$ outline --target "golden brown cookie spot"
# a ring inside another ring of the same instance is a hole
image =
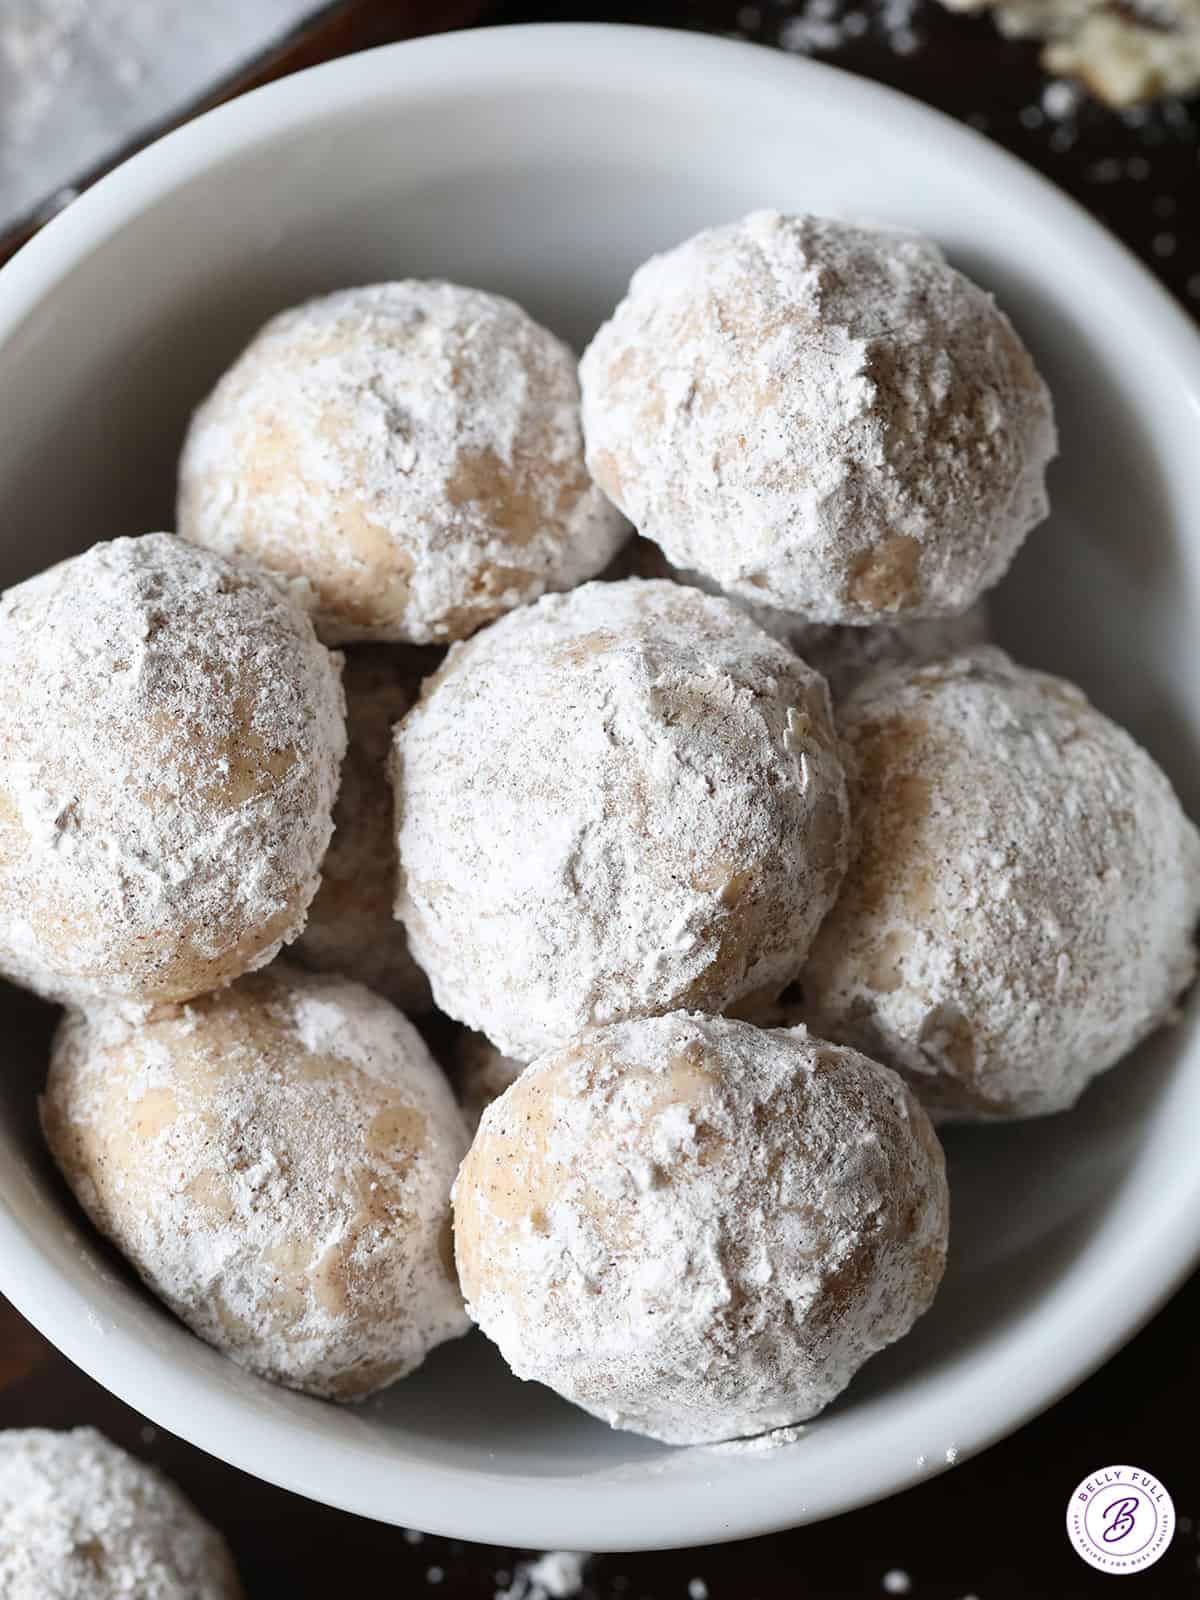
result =
[[[912,877],[907,892],[908,904],[914,916],[919,919],[928,917],[934,910],[936,903],[936,886],[934,876],[928,868],[920,868]]]
[[[356,1236],[363,1232],[392,1225],[402,1213],[396,1194],[388,1183],[382,1180],[377,1165],[358,1165],[340,1190],[348,1205],[353,1208],[351,1221],[347,1230]]]
[[[863,721],[858,727],[855,739],[863,783],[867,788],[879,789],[889,777],[894,768],[912,757],[929,735],[928,724],[921,719],[896,716],[880,721]]]
[[[609,383],[616,385],[622,382],[627,376],[631,375],[637,362],[637,353],[632,346],[628,346],[622,352],[608,367],[607,374]]]
[[[252,1342],[254,1335],[248,1322],[232,1309],[220,1289],[213,1289],[210,1295],[210,1303],[216,1319],[227,1338],[230,1349]]]
[[[589,466],[593,479],[618,506],[623,502],[624,491],[621,472],[615,456],[611,451],[596,451],[589,456]]]
[[[305,453],[302,444],[293,431],[285,427],[278,419],[268,415],[252,414],[244,427],[235,434],[233,443],[239,466],[238,477],[246,497],[277,496],[290,491],[296,479],[298,465]]]
[[[228,758],[226,774],[218,789],[219,802],[231,808],[239,807],[276,787],[295,767],[298,757],[294,744],[272,750],[260,735],[247,730],[240,734]]]
[[[928,780],[914,773],[897,773],[886,786],[884,802],[891,823],[896,827],[915,827],[929,814],[931,799],[931,787]]]
[[[477,1192],[483,1191],[489,1210],[504,1223],[517,1223],[548,1207],[557,1188],[556,1167],[548,1155],[547,1139],[557,1117],[559,1101],[572,1098],[567,1078],[573,1060],[564,1051],[549,1068],[542,1069],[511,1109],[520,1114],[517,1122],[476,1141],[463,1164],[458,1191],[469,1198],[456,1214],[456,1245],[461,1255],[464,1237],[478,1232],[469,1215]]]
[[[849,598],[859,605],[878,611],[890,611],[898,609],[913,598],[921,546],[918,541],[908,536],[893,535],[864,555],[852,566],[848,587]]]
[[[145,1140],[156,1138],[175,1121],[179,1114],[179,1105],[174,1095],[169,1089],[155,1089],[146,1092],[135,1104],[130,1117],[130,1132],[133,1137]]]
[[[667,1081],[652,1103],[655,1114],[670,1104],[697,1106],[710,1099],[719,1087],[719,1080],[707,1065],[703,1047],[693,1039],[671,1058],[668,1065]]]
[[[526,544],[542,530],[542,516],[538,501],[526,485],[527,476],[517,464],[512,467],[505,464],[493,449],[488,448],[473,454],[460,454],[453,474],[446,483],[446,499],[456,509],[469,505],[477,505],[486,518],[516,544]]]
[[[902,986],[904,979],[902,963],[904,958],[911,949],[911,940],[903,933],[892,931],[882,941],[866,976],[870,987],[880,993],[893,993]]]
[[[349,1309],[348,1285],[344,1246],[340,1243],[334,1243],[328,1247],[309,1275],[313,1298],[323,1311],[334,1317],[344,1317]]]
[[[976,1043],[973,1031],[965,1018],[961,1016],[957,1016],[943,1025],[943,1033],[939,1042],[942,1054],[949,1060],[960,1075],[966,1078],[973,1076],[976,1062]]]
[[[558,649],[555,653],[553,659],[556,664],[578,667],[584,666],[592,659],[610,651],[616,642],[616,636],[611,630],[599,629],[581,635]]]
[[[389,531],[373,521],[356,505],[344,505],[337,508],[336,533],[357,559],[358,566],[351,570],[344,560],[338,561],[332,577],[323,585],[317,577],[312,579],[322,605],[336,612],[354,625],[370,627],[382,617],[392,621],[403,616],[410,594],[409,580],[415,569],[415,561]],[[298,563],[295,570],[299,575],[302,565]]]
[[[410,1159],[427,1138],[427,1124],[420,1112],[407,1105],[396,1104],[387,1106],[375,1115],[367,1130],[367,1146],[372,1152],[383,1155],[394,1161]]]
[[[728,860],[719,858],[707,866],[695,871],[692,876],[693,887],[702,893],[715,893],[720,903],[727,906],[734,906],[753,880],[753,874],[744,870],[736,870]]]
[[[308,1268],[312,1253],[311,1241],[293,1236],[288,1236],[278,1244],[263,1249],[261,1260],[272,1270],[271,1303],[285,1315],[299,1319],[305,1312],[309,1279]]]
[[[187,1185],[186,1192],[191,1199],[214,1219],[221,1222],[228,1222],[233,1218],[235,1209],[227,1186],[214,1168],[207,1168],[196,1175]]]

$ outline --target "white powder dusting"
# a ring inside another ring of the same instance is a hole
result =
[[[711,1452],[726,1455],[763,1455],[782,1447],[796,1443],[807,1430],[802,1424],[773,1429],[748,1438],[729,1440],[706,1446]]]
[[[949,266],[934,243],[913,233],[761,211],[731,225],[706,231],[640,267],[624,300],[592,341],[580,365],[588,462],[596,480],[676,567],[703,573],[726,592],[821,622],[866,624],[959,614],[1003,575],[1025,536],[1047,511],[1043,470],[1057,448],[1049,396],[1026,351],[991,297]]]
[[[913,54],[919,46],[920,38],[914,26],[914,20],[917,8],[915,0],[883,0],[881,12],[884,35],[895,52],[903,56]]]
[[[300,989],[295,994],[292,1007],[292,1021],[298,1039],[307,1052],[317,1056],[332,1055],[358,1066],[368,1065],[371,1058],[370,1046],[361,1034],[361,1019],[347,1008],[340,988],[329,993]]]
[[[884,1574],[881,1582],[881,1586],[886,1594],[893,1595],[906,1595],[910,1593],[913,1587],[910,1575],[902,1569],[891,1569]]]
[[[520,1377],[539,1381],[611,1424],[674,1443],[710,1443],[788,1426],[820,1411],[870,1355],[903,1334],[930,1301],[942,1272],[946,1238],[946,1188],[940,1148],[919,1106],[893,1073],[797,1031],[769,1031],[723,1018],[679,1014],[599,1029],[529,1066],[504,1097],[488,1108],[455,1186],[456,1255],[470,1313]]]
[[[1047,117],[1055,121],[1065,120],[1073,116],[1079,108],[1082,94],[1076,85],[1062,80],[1052,80],[1043,90],[1041,102],[1042,108]]]
[[[799,53],[808,53],[812,51],[832,51],[841,47],[846,38],[839,21],[828,15],[821,15],[820,0],[811,1],[800,13],[790,17],[782,24],[779,34],[779,45],[786,50]]]
[[[530,1600],[543,1600],[537,1593],[539,1589],[551,1600],[568,1600],[580,1591],[585,1563],[589,1558],[588,1554],[565,1551],[552,1551],[542,1555],[529,1567],[527,1575],[531,1586]]]
[[[90,1428],[65,1432],[11,1429],[0,1433],[0,1592],[6,1600],[43,1600],[50,1595],[90,1600],[119,1595],[144,1600],[239,1600],[241,1591],[226,1543],[160,1473],[130,1457]]]
[[[590,1025],[690,1004],[717,1011],[760,990],[769,999],[790,981],[841,881],[848,823],[825,683],[729,603],[674,584],[632,580],[592,584],[523,609],[452,651],[396,734],[395,763],[401,880],[397,909],[442,1010],[482,1032],[513,1060],[528,1060]]]
[[[912,55],[923,40],[915,25],[916,0],[883,0],[882,4],[869,10],[846,6],[845,0],[805,0],[797,9],[780,23],[776,37],[778,45],[789,52],[804,54],[833,54],[870,32],[887,48],[902,56]],[[739,18],[739,26],[750,33],[762,26],[761,14],[751,18]]]
[[[413,1028],[393,1007],[358,985],[277,966],[191,1005],[185,1013],[163,1011],[137,1029],[123,1030],[108,1017],[71,1015],[56,1038],[42,1113],[48,1144],[77,1197],[97,1227],[123,1251],[148,1284],[195,1332],[255,1372],[309,1393],[355,1399],[411,1371],[435,1344],[466,1331],[467,1323],[450,1260],[449,1187],[468,1141],[448,1084]]]
[[[322,636],[339,641],[363,638],[432,643],[463,637],[502,613],[551,589],[566,589],[603,569],[629,530],[588,478],[583,462],[574,353],[508,299],[444,283],[408,281],[343,291],[283,313],[266,325],[196,413],[181,456],[178,525],[181,534],[220,551],[312,580]]]
[[[81,1002],[98,993],[135,1002],[185,999],[269,961],[300,929],[328,840],[345,733],[337,660],[317,643],[308,619],[272,581],[162,534],[101,544],[4,593],[0,606],[0,972],[50,997]]]
[[[1200,0],[1134,0],[1128,5],[1114,0],[942,0],[951,10],[972,12],[991,11],[998,28],[1005,36],[1046,40],[1041,59],[1047,71],[1077,78],[1110,106],[1123,107],[1156,97],[1191,95],[1200,87]]]
[[[855,627],[814,622],[804,615],[784,611],[734,595],[728,597],[766,631],[786,644],[826,678],[835,705],[853,691],[866,676],[882,668],[928,662],[987,641],[989,637],[988,601],[983,598],[960,616],[907,621],[893,626]],[[674,568],[656,545],[639,536],[632,539],[613,567],[626,575],[665,579],[696,587],[707,593],[724,594],[717,585],[702,574]]]
[[[1071,1106],[1087,1084],[1173,1015],[1176,1000],[1195,972],[1194,930],[1200,911],[1200,836],[1152,759],[1067,682],[1015,666],[1001,651],[986,647],[939,664],[874,676],[841,707],[840,726],[856,778],[858,851],[837,904],[821,929],[802,980],[806,1019],[815,1032],[851,1045],[904,1072],[939,1116],[967,1120],[1047,1114]]]
[[[687,1588],[689,1600],[709,1600],[709,1591],[708,1586],[704,1579],[698,1577],[690,1579]]]
[[[532,1561],[519,1563],[510,1582],[508,1574],[496,1573],[496,1580],[502,1587],[496,1591],[495,1600],[570,1600],[582,1590],[584,1569],[591,1556],[587,1553],[551,1550]]]

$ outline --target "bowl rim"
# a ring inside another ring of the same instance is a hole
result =
[[[957,159],[1043,213],[1126,295],[1171,360],[1200,417],[1200,335],[1186,314],[1129,250],[1052,183],[980,135],[904,94],[832,67],[747,43],[671,30],[623,25],[554,23],[476,29],[401,42],[310,68],[201,115],[132,156],[53,219],[0,270],[0,350],[33,310],[88,254],[179,185],[266,140],[376,99],[430,97],[551,77],[555,85],[676,81],[728,93],[859,103],[863,114],[935,139]],[[666,1516],[649,1508],[645,1482],[534,1477],[423,1463],[364,1470],[361,1446],[331,1439],[309,1454],[297,1450],[296,1421],[248,1411],[240,1399],[137,1335],[122,1287],[64,1271],[44,1253],[0,1194],[0,1287],[19,1311],[83,1371],[151,1420],[225,1461],[298,1494],[379,1520],[501,1545],[605,1550],[660,1549],[753,1536],[809,1522],[873,1502],[945,1468],[902,1451],[878,1451],[857,1465],[853,1483],[830,1481],[803,1500],[785,1472],[760,1473],[736,1503],[723,1493],[722,1473],[687,1479],[688,1493],[669,1495]],[[1142,1212],[1138,1278],[1144,1291],[1097,1296],[1076,1284],[1048,1304],[1032,1350],[1029,1336],[1003,1335],[989,1356],[991,1384],[961,1372],[913,1386],[922,1430],[957,1440],[959,1461],[1010,1433],[1082,1381],[1150,1318],[1200,1257],[1200,1166],[1157,1191]]]

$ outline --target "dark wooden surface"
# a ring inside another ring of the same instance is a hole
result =
[[[883,1596],[882,1579],[893,1568],[911,1576],[913,1600],[1010,1600],[1014,1597],[1108,1597],[1123,1584],[1139,1600],[1200,1596],[1200,1473],[1196,1444],[1200,1281],[1197,1276],[1150,1326],[1100,1372],[1052,1410],[983,1455],[889,1501],[819,1525],[739,1544],[665,1553],[598,1557],[585,1568],[586,1596],[604,1600],[687,1600],[690,1580],[701,1577],[711,1600],[825,1600]],[[448,1600],[491,1600],[530,1553],[423,1538],[311,1504],[239,1473],[146,1422],[74,1369],[0,1301],[0,1426],[71,1426],[85,1421],[171,1474],[232,1542],[251,1600],[326,1600],[354,1585],[354,1592]],[[1124,1461],[1157,1474],[1173,1495],[1181,1527],[1172,1548],[1153,1570],[1121,1579],[1091,1572],[1069,1548],[1063,1529],[1068,1498],[1075,1485],[1096,1467]]]
[[[885,1574],[904,1572],[916,1600],[992,1600],[1109,1595],[1121,1583],[1143,1598],[1200,1596],[1200,1475],[1195,1438],[1200,1412],[1200,1282],[1198,1275],[1124,1352],[1054,1409],[984,1455],[883,1504],[814,1527],[742,1544],[660,1554],[598,1557],[586,1567],[584,1595],[616,1600],[682,1600],[707,1593],[713,1600],[795,1600],[883,1595]],[[917,3],[908,19],[897,0],[832,0],[831,47],[809,53],[897,86],[980,127],[1074,194],[1140,255],[1193,312],[1200,310],[1200,169],[1195,105],[1173,104],[1122,116],[1091,105],[1064,120],[1045,115],[1035,49],[1001,41],[986,23],[948,15],[932,3]],[[0,1301],[0,1426],[67,1426],[88,1422],[172,1474],[231,1539],[252,1600],[321,1600],[344,1591],[489,1600],[508,1585],[527,1553],[466,1545],[359,1521],[260,1484],[154,1428],[77,1372]],[[594,20],[653,22],[736,34],[773,44],[788,33],[794,5],[699,3],[504,5],[354,0],[328,10],[308,29],[213,98],[345,50],[469,21]],[[1063,1532],[1067,1498],[1076,1482],[1093,1469],[1122,1460],[1156,1473],[1173,1494],[1181,1526],[1172,1549],[1153,1570],[1123,1580],[1093,1573],[1069,1549]],[[850,39],[840,21],[850,9],[867,18]],[[1122,1293],[1117,1262],[1112,1293]]]

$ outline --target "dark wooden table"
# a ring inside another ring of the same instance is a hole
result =
[[[1051,1411],[984,1455],[890,1501],[818,1526],[743,1544],[650,1555],[600,1557],[586,1567],[584,1596],[629,1600],[811,1600],[884,1595],[908,1577],[915,1600],[1009,1600],[1013,1597],[1109,1596],[1122,1581],[1142,1598],[1200,1596],[1200,1472],[1194,1435],[1200,1416],[1200,1279],[1197,1275],[1123,1353]],[[489,7],[464,0],[353,0],[328,9],[312,28],[219,92],[225,94],[330,55],[441,27],[482,21],[582,20],[650,22],[736,34],[772,44],[802,35],[809,53],[897,86],[975,125],[1043,170],[1111,227],[1193,311],[1200,311],[1200,146],[1196,105],[1171,104],[1119,116],[1091,104],[1063,118],[1058,94],[1047,102],[1034,48],[1000,41],[988,24],[950,15],[928,0],[809,0],[808,19],[829,27],[796,27],[797,7],[785,4],[670,3],[533,5],[517,0]],[[253,1599],[323,1600],[343,1591],[444,1595],[453,1600],[494,1600],[530,1553],[467,1545],[376,1525],[304,1501],[249,1478],[157,1429],[83,1377],[0,1301],[0,1427],[88,1423],[168,1471],[228,1534]],[[1069,1491],[1092,1469],[1123,1460],[1156,1473],[1174,1495],[1180,1529],[1172,1548],[1153,1570],[1122,1580],[1090,1572],[1066,1545],[1063,1520]]]

